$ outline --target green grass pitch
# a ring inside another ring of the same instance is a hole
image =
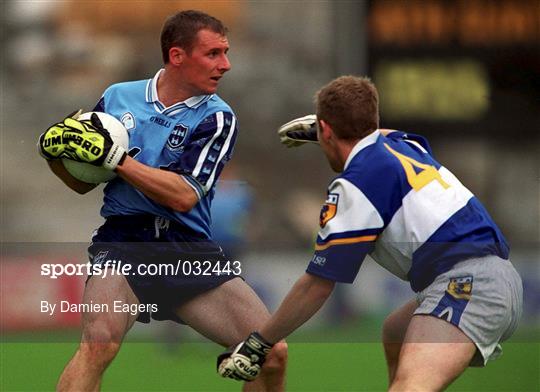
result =
[[[127,342],[107,372],[102,386],[104,391],[240,391],[240,383],[219,378],[215,371],[215,359],[221,348],[211,343],[188,343],[178,345],[174,351],[168,351],[164,344]],[[386,372],[383,352],[380,343],[290,343],[287,391],[383,391],[386,387]],[[0,348],[0,391],[36,391],[53,390],[59,373],[76,348],[76,343],[25,343],[3,342]],[[504,356],[484,369],[470,369],[450,387],[450,391],[540,391],[540,343],[516,343],[507,342],[504,347]]]

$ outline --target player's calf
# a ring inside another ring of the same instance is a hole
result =
[[[102,375],[106,369],[118,352],[120,347],[120,342],[110,342],[106,343],[94,342],[81,342],[79,348],[64,370],[59,380],[57,387],[57,391],[90,391],[99,390]]]

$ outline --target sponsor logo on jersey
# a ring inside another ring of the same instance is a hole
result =
[[[472,276],[466,276],[462,277],[450,278],[450,281],[448,285],[447,292],[455,298],[459,299],[463,299],[470,300],[472,292],[473,278]]]
[[[127,112],[122,115],[120,120],[126,129],[129,131],[135,128],[135,119],[132,113],[128,112]]]
[[[313,263],[320,266],[324,266],[326,263],[326,257],[314,255],[311,261]]]
[[[180,123],[178,123],[173,129],[167,141],[167,148],[174,151],[179,149],[185,140],[188,133],[188,127]]]
[[[326,226],[327,222],[334,218],[337,212],[337,208],[339,197],[339,195],[334,193],[329,193],[327,199],[324,204],[320,213],[320,219],[319,223],[321,228],[323,228]]]
[[[151,116],[153,117],[150,117],[150,122],[154,123],[160,126],[168,128],[169,127],[172,125],[171,121],[169,121],[166,119],[159,117],[155,116]]]

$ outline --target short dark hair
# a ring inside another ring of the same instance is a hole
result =
[[[348,140],[361,139],[379,127],[378,91],[368,77],[348,76],[338,77],[319,90],[316,95],[315,99],[317,110],[317,118],[326,122],[331,126],[338,138]]]
[[[190,53],[194,46],[197,34],[201,29],[207,29],[224,36],[227,34],[227,29],[220,20],[203,12],[194,10],[181,11],[168,17],[165,22],[161,34],[161,47],[163,60],[166,65],[169,61],[169,49],[176,46],[183,48],[186,52]]]

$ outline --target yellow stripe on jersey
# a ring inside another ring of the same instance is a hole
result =
[[[337,239],[329,241],[326,243],[321,245],[319,244],[315,244],[315,250],[318,251],[324,250],[330,247],[335,245],[339,245],[352,244],[362,242],[368,242],[376,240],[377,235],[367,235],[363,236],[348,238]]]

